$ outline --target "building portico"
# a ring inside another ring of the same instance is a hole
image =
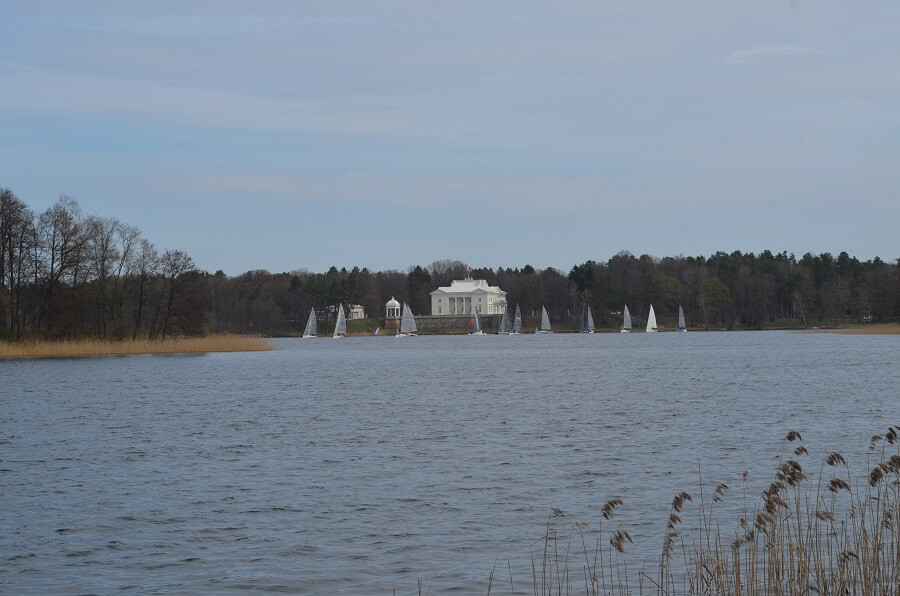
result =
[[[440,287],[431,293],[431,315],[447,316],[458,315],[471,315],[477,312],[481,314],[493,314],[502,313],[506,307],[506,293],[498,287],[488,285],[487,280],[474,280],[470,278],[462,280],[452,280],[449,287]]]

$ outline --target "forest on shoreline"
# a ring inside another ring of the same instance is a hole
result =
[[[552,268],[519,267],[473,268],[455,259],[411,266],[407,271],[333,268],[319,274],[303,269],[278,273],[255,269],[235,276],[201,271],[183,250],[160,250],[135,227],[115,219],[83,214],[77,201],[65,195],[43,213],[35,213],[9,189],[0,187],[0,339],[47,338],[157,339],[174,336],[199,336],[210,332],[291,335],[301,332],[311,307],[326,316],[338,304],[363,304],[368,317],[384,317],[384,304],[392,297],[409,304],[415,314],[430,314],[430,291],[469,275],[506,290],[509,306],[519,305],[527,316],[545,306],[554,322],[571,321],[588,304],[599,328],[617,326],[625,303],[637,321],[645,317],[652,303],[660,321],[675,319],[679,303],[683,306],[689,327],[760,329],[775,326],[802,328],[821,325],[900,321],[900,259],[862,261],[845,253],[806,254],[721,252],[708,256],[639,256],[623,251],[604,261],[588,260],[566,272]]]

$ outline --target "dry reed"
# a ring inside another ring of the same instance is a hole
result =
[[[154,354],[196,353],[254,351],[272,350],[273,346],[262,338],[236,335],[212,335],[204,337],[172,338],[157,340],[144,339],[130,340],[104,340],[88,339],[51,341],[37,340],[10,342],[0,342],[0,358],[38,358]]]
[[[777,594],[839,594],[843,595],[900,594],[900,426],[891,426],[885,434],[872,436],[869,443],[869,472],[865,475],[852,475],[846,458],[836,451],[825,456],[815,482],[797,459],[781,459],[771,482],[752,511],[747,509],[745,492],[743,512],[733,533],[720,530],[720,520],[713,514],[713,506],[727,498],[729,487],[718,483],[709,502],[705,502],[701,475],[697,502],[688,492],[678,492],[670,506],[656,578],[641,570],[630,577],[625,554],[631,538],[625,529],[615,529],[605,546],[602,526],[592,546],[586,541],[584,521],[573,524],[565,551],[559,550],[560,532],[551,522],[563,513],[553,508],[542,539],[542,553],[532,553],[532,585],[535,596],[547,594],[671,594],[755,596]],[[682,518],[689,503],[698,510],[700,523],[689,529],[682,529]],[[600,523],[609,522],[622,499],[614,499],[603,505]],[[802,441],[800,434],[792,431],[785,439],[784,455],[787,444]],[[799,445],[790,452],[795,458],[807,457],[806,449]],[[583,554],[569,552],[575,537]],[[746,471],[742,482],[749,482]]]

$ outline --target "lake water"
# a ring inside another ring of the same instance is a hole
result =
[[[485,593],[491,568],[498,562],[493,592],[509,591],[509,566],[518,592],[530,592],[530,558],[555,506],[566,513],[551,520],[564,536],[581,520],[589,537],[601,529],[600,507],[609,499],[622,498],[624,505],[601,531],[628,530],[635,542],[627,547],[632,568],[656,564],[672,496],[684,489],[698,497],[698,461],[706,494],[720,481],[734,487],[721,511],[726,535],[740,513],[741,472],[750,471],[745,487],[751,507],[772,478],[788,430],[799,430],[810,453],[803,466],[816,472],[828,451],[841,450],[855,474],[866,475],[868,437],[900,422],[900,337],[766,332],[572,335],[275,340],[277,352],[0,361],[0,593],[49,593],[133,591],[216,592],[266,590],[308,593],[414,593],[419,577],[435,592]]]

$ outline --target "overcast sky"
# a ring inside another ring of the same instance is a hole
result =
[[[478,266],[570,267],[589,259],[604,261],[621,250],[658,256],[711,254],[716,251],[848,252],[861,258],[900,258],[900,1],[830,0],[627,2],[358,1],[58,2],[4,0],[0,22],[0,182],[39,212],[64,193],[76,197],[86,213],[118,218],[137,227],[160,248],[185,249],[203,269],[235,275],[250,269],[323,271],[331,265],[403,270],[439,259],[457,259]]]

